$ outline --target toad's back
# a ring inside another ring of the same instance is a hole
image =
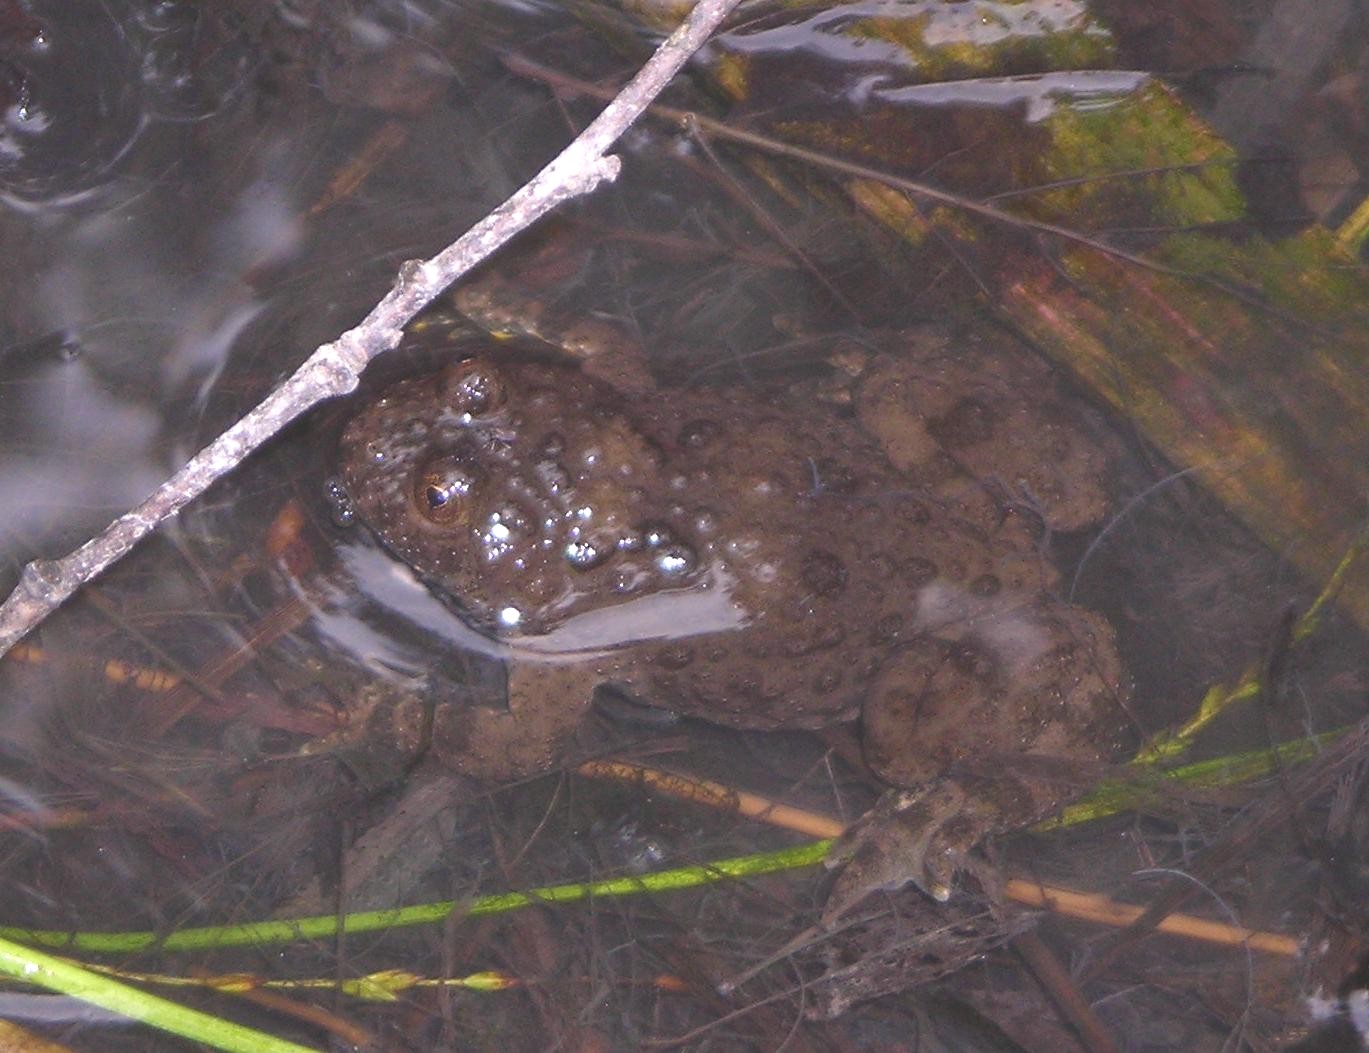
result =
[[[882,452],[850,420],[736,392],[671,392],[634,403],[571,365],[476,358],[430,376],[399,383],[355,417],[342,439],[343,471],[358,510],[384,543],[452,601],[475,627],[506,644],[513,659],[583,666],[588,679],[619,685],[641,699],[731,726],[762,728],[819,726],[855,714],[885,656],[913,636],[1041,592],[1047,574],[1025,533],[958,516],[891,469]]]

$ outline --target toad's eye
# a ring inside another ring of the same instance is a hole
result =
[[[456,454],[446,453],[429,459],[416,471],[413,481],[413,498],[418,511],[428,521],[441,526],[460,525],[470,521],[474,497],[485,477],[483,470]]]
[[[443,389],[451,407],[457,413],[477,417],[493,412],[502,406],[506,399],[507,393],[505,385],[497,370],[482,362],[475,360],[467,360],[449,368],[442,376]]]

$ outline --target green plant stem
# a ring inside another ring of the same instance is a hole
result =
[[[1337,243],[1353,258],[1357,258],[1369,236],[1369,197],[1366,197],[1336,232]]]
[[[1142,805],[1163,783],[1178,782],[1189,788],[1216,788],[1237,785],[1273,773],[1281,766],[1308,760],[1324,747],[1347,733],[1350,728],[1343,728],[1312,737],[1284,742],[1271,749],[1263,749],[1206,760],[1162,771],[1150,764],[1135,764],[1136,778],[1104,782],[1083,798],[1064,808],[1058,816],[1034,827],[1037,832],[1071,826],[1109,816]]]
[[[590,899],[676,891],[727,879],[753,877],[822,863],[833,841],[821,839],[790,848],[650,874],[552,886],[521,892],[500,893],[467,902],[445,901],[402,908],[286,920],[185,929],[163,935],[147,931],[100,933],[0,927],[0,937],[36,946],[124,954],[148,950],[175,951],[208,950],[330,938],[340,933],[352,934],[445,921],[453,912],[473,916],[493,915],[537,904],[564,904]],[[1060,817],[1035,827],[1040,832],[1102,818],[1136,806],[1152,793],[1156,778],[1201,787],[1229,786],[1268,774],[1279,765],[1304,761],[1350,729],[1344,728],[1310,738],[1283,743],[1275,748],[1208,760],[1165,771],[1150,771],[1145,779],[1110,781],[1063,811]]]
[[[317,1053],[313,1049],[185,1007],[109,978],[90,972],[76,964],[0,938],[0,972],[22,982],[72,996],[148,1025],[230,1053]]]
[[[1192,745],[1199,733],[1214,721],[1233,704],[1258,697],[1263,690],[1264,664],[1257,661],[1249,666],[1235,686],[1213,685],[1206,691],[1196,714],[1179,728],[1159,733],[1141,748],[1131,763],[1135,766],[1154,766],[1176,759]],[[1369,525],[1365,525],[1353,540],[1314,601],[1293,625],[1290,638],[1294,644],[1300,643],[1312,635],[1319,626],[1323,611],[1338,595],[1350,570],[1369,544]]]
[[[501,893],[468,902],[446,901],[403,908],[286,920],[179,930],[163,936],[153,932],[81,933],[1,927],[0,936],[36,946],[57,947],[102,953],[131,953],[146,950],[179,951],[216,949],[328,938],[343,932],[351,934],[444,921],[454,912],[477,916],[501,913],[537,904],[568,903],[588,899],[674,891],[709,884],[722,879],[750,877],[813,865],[824,860],[832,841],[821,840],[786,849],[650,874],[554,886],[523,892]]]
[[[65,948],[98,953],[132,953],[148,950],[175,951],[208,950],[330,938],[340,933],[354,934],[407,926],[442,922],[454,913],[476,916],[497,914],[537,904],[564,904],[590,899],[676,891],[708,884],[724,879],[753,877],[822,863],[833,841],[821,839],[790,848],[650,874],[552,886],[521,892],[501,893],[466,902],[444,901],[401,908],[286,920],[185,929],[163,935],[147,931],[100,933],[0,927],[0,937],[36,946]],[[1112,815],[1136,806],[1152,795],[1156,779],[1200,787],[1229,786],[1268,774],[1279,765],[1304,761],[1350,729],[1343,728],[1316,737],[1283,743],[1273,750],[1260,750],[1199,762],[1165,771],[1151,770],[1143,778],[1106,783],[1062,812],[1059,817],[1034,828],[1039,831],[1070,826]]]

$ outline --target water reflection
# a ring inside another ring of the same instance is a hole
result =
[[[34,4],[32,18],[20,14],[16,4],[7,9],[0,48],[8,90],[3,124],[0,128],[0,198],[9,208],[30,211],[60,207],[79,207],[109,182],[145,126],[141,79],[138,75],[136,46],[113,11],[102,4],[86,2],[76,18],[60,4]]]
[[[215,430],[237,415],[312,347],[355,321],[388,284],[400,259],[432,251],[475,216],[481,181],[467,181],[470,191],[430,192],[438,173],[456,180],[463,165],[404,127],[387,141],[391,153],[407,142],[415,166],[386,174],[384,201],[363,210],[354,195],[365,169],[338,194],[331,181],[373,136],[383,113],[407,108],[444,121],[433,94],[450,76],[451,19],[412,3],[377,5],[366,13],[302,17],[268,3],[238,14],[194,3],[35,4],[31,20],[9,10],[0,37],[10,90],[6,137],[0,144],[0,233],[10,251],[0,332],[7,364],[41,355],[55,332],[83,363],[73,374],[11,369],[0,383],[0,427],[17,456],[4,474],[14,499],[0,515],[5,558],[55,550],[140,498]],[[387,80],[347,72],[402,54],[418,56]],[[49,522],[32,510],[68,500],[67,523]],[[222,373],[233,360],[239,365],[225,388]]]
[[[109,373],[99,367],[99,354],[86,354],[78,336],[67,332],[58,340],[18,348],[5,358],[5,377],[0,382],[0,429],[6,454],[0,460],[0,543],[8,552],[23,551],[37,539],[56,535],[69,544],[80,540],[81,532],[114,510],[137,502],[157,484],[163,472],[157,452],[161,428],[161,410],[141,392],[111,386]],[[117,327],[125,337],[136,334],[135,327]]]

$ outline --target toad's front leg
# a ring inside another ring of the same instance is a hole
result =
[[[514,661],[507,670],[507,706],[439,704],[434,711],[433,748],[442,763],[458,773],[483,780],[498,781],[525,778],[553,770],[564,761],[575,733],[582,723],[593,693],[594,675],[585,666],[573,662]]]

